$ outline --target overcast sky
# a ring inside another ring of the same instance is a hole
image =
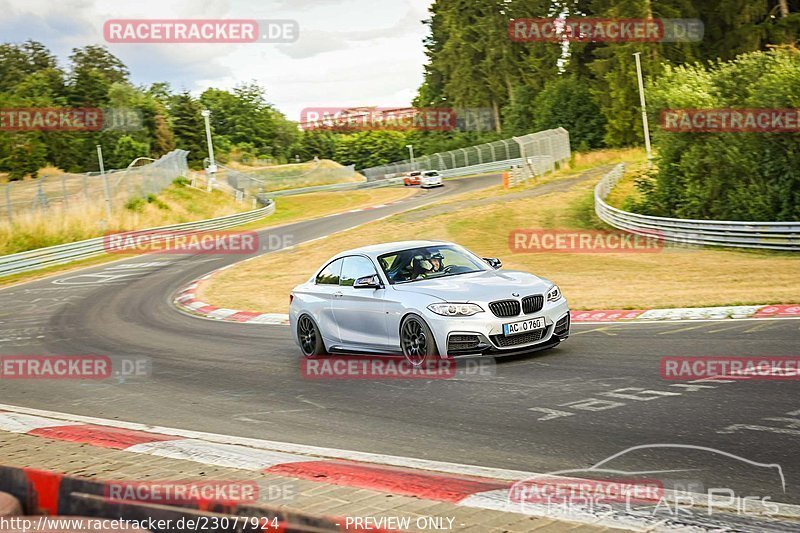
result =
[[[0,0],[0,34],[2,42],[21,42],[30,38],[42,42],[57,55],[64,67],[71,49],[89,44],[104,44],[129,67],[134,85],[167,80],[175,90],[186,89],[197,95],[210,86],[228,89],[244,81],[255,80],[266,89],[267,99],[292,120],[298,120],[303,107],[329,107],[362,105],[401,106],[410,104],[422,79],[424,57],[422,41],[427,29],[420,21],[427,18],[430,0],[61,0]],[[299,23],[300,38],[292,44],[109,44],[104,42],[103,25],[107,19],[139,19],[201,18],[292,19]]]

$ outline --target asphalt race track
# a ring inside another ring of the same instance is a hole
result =
[[[571,339],[556,349],[536,355],[502,360],[478,374],[463,373],[457,380],[313,381],[300,376],[299,356],[288,327],[229,323],[200,319],[178,312],[170,303],[175,292],[191,280],[243,257],[191,256],[144,256],[94,267],[0,290],[0,353],[7,355],[57,355],[102,354],[113,358],[148,357],[153,367],[150,375],[102,382],[2,380],[2,403],[89,416],[257,438],[535,472],[583,469],[630,447],[652,444],[685,444],[713,448],[740,458],[698,450],[676,452],[671,448],[632,450],[612,461],[615,468],[629,472],[681,470],[669,475],[678,483],[735,488],[737,495],[770,495],[774,501],[800,504],[800,386],[797,381],[713,381],[693,384],[664,381],[659,374],[661,356],[797,356],[800,321],[790,319],[598,325],[573,325]],[[296,244],[440,198],[497,183],[497,175],[446,182],[446,186],[400,204],[287,225],[263,233],[291,236]],[[785,479],[785,492],[773,469],[752,462],[781,465]]]

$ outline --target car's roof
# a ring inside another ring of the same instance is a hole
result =
[[[365,246],[341,252],[335,257],[357,254],[363,254],[375,257],[392,252],[415,248],[431,246],[455,245],[453,243],[445,241],[423,240],[410,240],[404,241],[385,243]]]

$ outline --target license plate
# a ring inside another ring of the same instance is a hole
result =
[[[543,316],[531,319],[512,323],[503,324],[503,332],[504,336],[511,336],[529,332],[545,328],[545,320]]]

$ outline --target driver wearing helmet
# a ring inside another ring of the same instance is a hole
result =
[[[444,268],[444,259],[443,255],[439,252],[435,252],[430,256],[430,260],[432,264],[432,272],[442,272]]]
[[[430,255],[416,255],[413,260],[413,267],[411,277],[411,279],[423,279],[434,273],[441,272],[443,269],[443,257],[441,253],[437,252]]]

